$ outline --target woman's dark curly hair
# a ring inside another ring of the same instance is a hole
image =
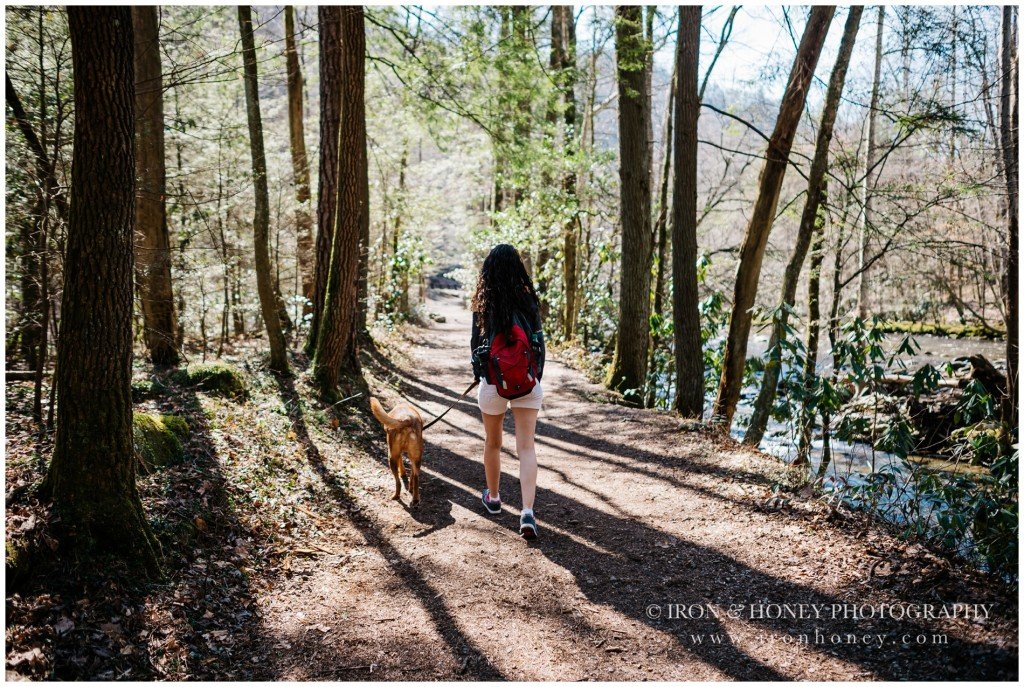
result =
[[[539,301],[532,281],[517,250],[510,244],[498,244],[492,249],[483,263],[472,301],[472,311],[478,315],[478,326],[493,333],[506,332],[513,326],[513,313],[518,312],[528,316],[537,310]]]

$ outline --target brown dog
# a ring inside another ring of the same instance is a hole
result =
[[[411,505],[416,505],[420,502],[419,483],[420,465],[423,453],[423,421],[418,411],[408,403],[400,402],[387,414],[377,399],[371,397],[370,403],[373,414],[381,423],[386,431],[390,460],[390,467],[395,479],[396,489],[393,499],[399,501],[402,485],[401,477],[404,473],[403,452],[408,456],[411,467],[411,474],[409,478],[409,490],[412,496]]]

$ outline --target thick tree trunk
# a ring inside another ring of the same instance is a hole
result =
[[[359,278],[360,240],[368,223],[368,178],[364,95],[365,83],[365,22],[362,6],[341,7],[340,33],[341,71],[343,88],[339,142],[339,182],[337,186],[337,226],[334,237],[324,307],[314,362],[314,377],[324,395],[330,397],[336,394],[340,375],[359,378],[360,373],[357,352],[359,309],[357,282]]]
[[[675,382],[674,409],[686,417],[702,418],[704,398],[704,366],[699,312],[697,276],[697,141],[699,108],[698,75],[701,6],[680,6],[679,11],[676,62],[676,88],[674,146],[674,177],[672,213],[672,261]]]
[[[576,79],[576,29],[572,6],[559,5],[552,9],[559,18],[559,30],[563,52],[561,60],[560,85],[564,100],[564,131],[563,146],[565,157],[570,160],[574,155],[577,145],[577,113],[575,93]],[[575,336],[578,306],[577,257],[577,241],[578,213],[574,211],[572,217],[566,220],[563,230],[563,283],[564,305],[562,320],[565,340],[572,340]],[[572,206],[576,208],[576,172],[570,169],[563,181],[563,189]]]
[[[133,226],[135,182],[134,137],[135,120],[132,13],[130,7],[71,7],[67,10],[73,62],[75,115],[71,193],[72,205],[68,224],[56,377],[59,405],[54,452],[45,486],[64,525],[72,536],[71,544],[80,551],[111,551],[154,576],[159,575],[158,545],[149,528],[136,487],[132,429],[131,383],[133,284]]]
[[[295,216],[298,266],[301,276],[302,296],[312,303],[314,286],[313,223],[310,207],[310,171],[304,136],[303,97],[304,80],[301,71],[295,40],[294,6],[285,6],[285,32],[289,125],[293,180],[296,190],[297,207]],[[308,302],[303,309],[303,313],[310,313],[311,307]]]
[[[320,146],[318,175],[319,182],[315,268],[310,328],[305,352],[312,357],[315,353],[323,310],[337,217],[336,210],[337,205],[339,152],[338,139],[341,111],[342,83],[340,6],[322,6],[318,9],[320,53],[319,57],[320,77]]]
[[[851,56],[863,11],[863,6],[852,6],[849,12],[839,50],[827,90],[813,158],[808,180],[807,200],[804,207],[793,252],[784,272],[780,302],[781,309],[774,323],[768,347],[769,359],[765,368],[759,393],[754,405],[753,413],[743,443],[756,447],[763,437],[775,398],[781,370],[781,350],[786,334],[790,309],[794,306],[799,278],[818,218],[819,205],[823,199],[830,143]]]
[[[862,187],[862,208],[860,233],[859,237],[858,296],[857,302],[858,316],[863,319],[867,317],[868,293],[868,255],[871,233],[874,227],[873,201],[874,187],[877,182],[878,174],[874,169],[877,162],[877,116],[880,90],[881,66],[883,55],[883,38],[885,6],[881,4],[878,9],[873,78],[869,109],[865,174]]]
[[[1001,74],[1000,107],[1000,125],[1003,163],[1007,192],[1006,212],[1008,241],[1003,287],[1005,318],[1007,333],[1006,345],[1007,367],[1007,393],[1003,407],[1003,421],[1011,428],[1018,426],[1017,411],[1018,369],[1019,359],[1018,327],[1019,211],[1019,178],[1018,174],[1019,146],[1019,85],[1017,7],[1004,6],[1002,12]]]
[[[255,264],[258,292],[264,324],[268,335],[270,350],[270,368],[281,373],[288,373],[288,366],[286,344],[279,315],[279,304],[274,285],[269,249],[269,197],[262,125],[259,101],[257,66],[250,5],[239,5],[238,10],[244,70],[244,80],[255,198],[254,217],[253,221]]]
[[[144,328],[144,340],[152,363],[158,365],[176,365],[180,359],[176,344],[176,320],[171,272],[172,259],[167,222],[162,68],[160,57],[158,7],[151,5],[133,6],[132,15],[135,36],[136,144],[136,177],[138,186],[135,205],[136,257],[136,271]]]
[[[651,230],[651,202],[647,129],[650,108],[647,90],[646,67],[649,54],[643,31],[643,8],[636,6],[616,6],[616,55],[619,104],[620,190],[621,197],[620,218],[622,236],[618,334],[612,364],[605,384],[610,388],[622,392],[627,402],[642,406],[649,341]]]
[[[730,427],[739,399],[746,359],[746,352],[751,323],[751,309],[754,305],[763,257],[775,215],[793,141],[805,103],[806,96],[835,8],[831,6],[815,6],[811,10],[797,53],[766,154],[767,158],[759,180],[759,190],[740,252],[722,374],[715,404],[714,415],[726,429]]]

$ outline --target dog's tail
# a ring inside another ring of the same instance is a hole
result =
[[[402,426],[406,421],[400,420],[389,415],[384,409],[380,403],[375,397],[370,397],[370,403],[371,409],[374,415],[385,428],[392,429]]]

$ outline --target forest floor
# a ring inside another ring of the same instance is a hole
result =
[[[252,390],[245,403],[222,399],[168,383],[167,393],[140,406],[185,415],[192,429],[184,462],[140,479],[144,504],[164,547],[166,580],[149,586],[86,565],[45,568],[6,597],[7,677],[342,680],[446,680],[1017,679],[1018,673],[1016,594],[980,573],[962,569],[863,520],[787,487],[791,479],[781,463],[662,412],[627,408],[558,360],[549,360],[544,376],[545,404],[537,424],[539,540],[530,544],[518,537],[518,473],[509,413],[503,457],[503,513],[495,518],[482,512],[482,429],[474,398],[463,399],[427,435],[421,507],[393,501],[382,430],[367,414],[316,402],[303,376],[279,380],[262,371],[244,348],[232,360],[245,370]],[[453,402],[468,382],[469,314],[453,294],[434,293],[427,306],[441,320],[380,337],[363,364],[371,390],[388,406],[403,397],[432,417]],[[7,388],[7,542],[35,537],[47,544],[48,510],[20,487],[39,478],[50,449],[31,436],[27,383]],[[852,618],[853,609],[876,618]]]

